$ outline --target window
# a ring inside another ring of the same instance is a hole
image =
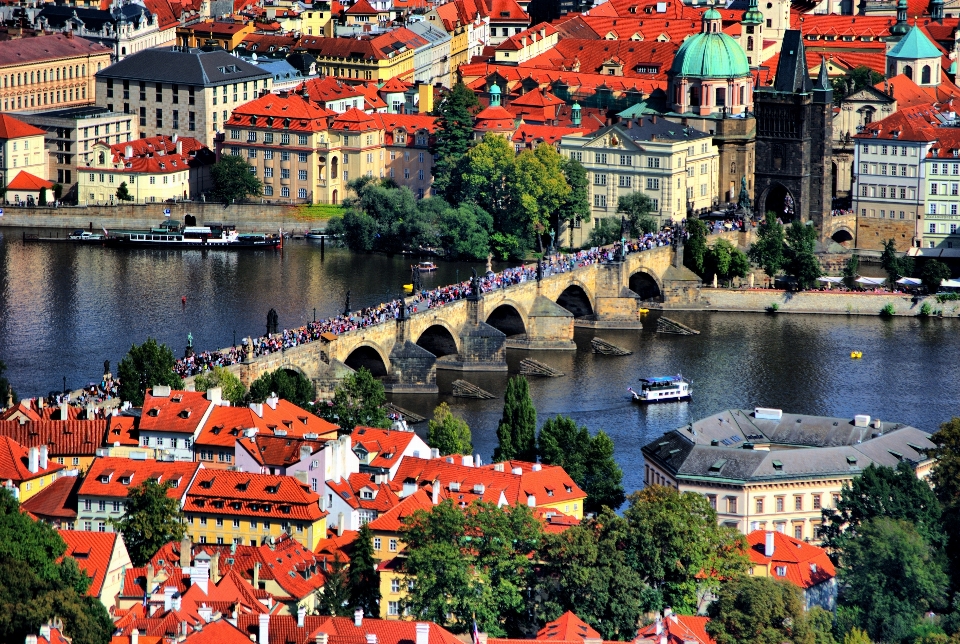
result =
[[[763,498],[759,498],[755,500],[756,508],[756,513],[761,515],[764,511],[764,500]]]
[[[784,498],[782,497],[777,497],[775,500],[776,512],[783,512],[784,510]]]
[[[269,132],[265,132],[263,136],[263,142],[267,144],[272,144],[274,141],[274,137],[273,133]]]
[[[301,181],[306,181],[307,179],[307,171],[305,170],[299,170],[298,173],[298,179]]]
[[[936,224],[934,223],[930,223],[928,232],[931,233],[936,233]]]
[[[288,187],[281,187],[281,197],[289,197],[290,195],[290,191]]]
[[[307,135],[299,134],[298,137],[298,145],[303,146],[308,145],[308,139]],[[301,161],[305,161],[306,154],[304,152],[301,156]]]
[[[97,523],[97,528],[98,532],[106,532],[106,526],[105,522],[101,521]]]
[[[647,157],[647,168],[660,168],[660,161],[659,157]]]
[[[141,127],[146,127],[146,107],[139,107],[139,123]]]
[[[714,495],[708,495],[708,500],[711,508],[715,511],[717,510],[717,497]]]
[[[580,151],[575,151],[570,153],[570,158],[575,161],[582,162],[582,152]]]
[[[786,567],[784,566],[777,566],[775,570],[776,576],[783,577],[786,575]]]
[[[620,155],[620,166],[632,166],[633,157],[630,155]]]
[[[252,143],[257,141],[257,133],[254,131],[249,131],[247,134],[247,141]]]
[[[727,512],[735,515],[738,511],[738,505],[737,501],[738,501],[736,497],[727,497]]]
[[[280,156],[281,161],[289,161],[290,159],[290,153],[287,151],[281,151]]]
[[[794,526],[794,538],[800,541],[803,537],[803,528],[802,524],[798,524]]]
[[[379,551],[381,548],[381,540],[378,536],[373,539],[373,546],[375,551]]]
[[[931,183],[931,187],[930,194],[933,195],[937,195],[938,193],[938,184],[934,183]]]
[[[813,503],[813,509],[816,510],[820,510],[821,508],[821,495],[817,494],[813,494],[815,495],[812,495]]]
[[[264,150],[264,157],[262,158],[272,160],[274,157],[274,151],[272,150]]]
[[[607,155],[604,153],[595,153],[594,157],[595,157],[594,161],[598,164],[606,164],[607,160]]]
[[[163,128],[163,114],[161,108],[156,108],[156,128]]]
[[[399,579],[395,578],[391,580],[391,593],[399,593],[401,585]]]
[[[646,183],[646,188],[649,190],[659,190],[659,178],[647,178]]]
[[[299,189],[298,190],[298,198],[301,199],[307,199],[307,191],[305,188],[301,188]]]
[[[90,511],[92,508],[92,503],[91,499],[84,499],[83,504],[85,512],[86,511]]]
[[[400,613],[399,608],[399,601],[388,601],[388,616],[399,616]]]
[[[102,512],[106,511],[106,501],[101,499],[98,503],[98,509],[101,513]]]
[[[618,178],[618,183],[619,187],[627,188],[631,188],[632,181],[632,177],[628,175],[620,175]]]
[[[289,179],[290,177],[290,170],[285,168],[282,168],[280,172],[281,172],[281,179]]]
[[[283,145],[289,145],[290,141],[290,137],[289,133],[281,133],[280,138],[280,143]]]
[[[118,512],[122,511],[123,507],[123,506],[122,502],[118,501],[113,501],[112,506],[113,506],[113,510],[114,512]]]
[[[594,173],[594,185],[605,186],[607,182],[607,175],[602,173]]]
[[[803,497],[801,496],[795,496],[794,501],[795,511],[802,511],[803,509]]]
[[[601,208],[606,208],[606,195],[600,194],[594,194],[594,207]]]
[[[308,160],[308,154],[302,152],[298,154],[298,161],[301,163],[306,163]]]

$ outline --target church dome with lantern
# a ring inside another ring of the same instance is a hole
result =
[[[752,106],[752,78],[746,53],[736,39],[722,32],[722,18],[719,11],[710,7],[703,15],[701,32],[687,38],[676,53],[669,72],[673,110],[677,112],[705,115],[721,112],[729,114],[742,114]]]

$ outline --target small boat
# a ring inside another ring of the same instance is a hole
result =
[[[640,378],[641,388],[639,392],[631,388],[627,388],[633,397],[633,401],[642,404],[683,401],[691,399],[692,393],[689,386],[690,382],[678,375],[646,378]]]
[[[413,284],[403,284],[403,289],[405,293],[412,293],[413,291]]]
[[[103,234],[89,232],[77,229],[68,236],[68,240],[77,242],[90,243],[102,243],[105,238]]]
[[[315,228],[310,230],[304,235],[308,239],[323,239],[326,235],[324,229],[319,228]]]
[[[432,272],[437,270],[437,266],[434,262],[430,261],[422,261],[417,264],[417,268],[422,272]]]

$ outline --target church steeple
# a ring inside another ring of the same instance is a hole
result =
[[[821,55],[821,62],[817,80],[813,88],[814,102],[822,104],[832,104],[833,100],[833,87],[828,76],[828,67],[825,58]]]
[[[897,7],[897,15],[896,24],[890,27],[890,32],[893,37],[892,40],[897,40],[908,32],[909,28],[907,21],[907,13],[908,9],[907,4],[907,0],[898,0]]]
[[[741,22],[744,25],[752,26],[761,25],[763,22],[763,16],[759,9],[757,0],[750,0],[748,8],[743,14]]]
[[[943,19],[943,13],[944,5],[943,0],[932,0],[931,7],[931,15],[932,19],[942,23]]]

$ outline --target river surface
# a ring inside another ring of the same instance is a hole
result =
[[[566,413],[594,431],[603,429],[613,437],[628,491],[642,487],[643,469],[640,447],[665,431],[727,408],[779,407],[791,412],[849,417],[862,413],[932,431],[960,410],[960,324],[958,320],[738,313],[674,312],[668,315],[702,332],[699,336],[671,336],[646,331],[576,331],[577,352],[507,352],[512,372],[529,355],[566,373],[562,378],[532,378],[529,385],[540,419]],[[122,250],[52,244],[22,245],[20,229],[0,229],[0,359],[7,364],[7,374],[21,398],[62,389],[64,376],[71,387],[99,378],[104,359],[114,367],[130,346],[152,335],[181,355],[189,331],[198,350],[229,346],[234,338],[264,333],[267,310],[276,308],[282,329],[311,321],[340,312],[348,289],[354,309],[393,298],[409,280],[409,257],[362,256],[328,246],[322,258],[318,241],[291,241],[281,251],[226,252]],[[437,372],[440,395],[393,396],[394,403],[426,416],[443,400],[471,424],[476,452],[487,462],[493,453],[502,400],[477,401],[451,397],[451,382],[462,374],[442,370]],[[693,380],[693,402],[643,407],[631,404],[626,388],[643,376],[680,373]],[[425,288],[467,277],[471,263],[440,263],[438,272],[424,277]],[[464,378],[501,397],[508,374],[467,374]],[[630,357],[592,355],[589,342],[595,335],[634,352]],[[850,350],[864,351],[862,360],[850,360]],[[425,435],[426,423],[414,427]]]

